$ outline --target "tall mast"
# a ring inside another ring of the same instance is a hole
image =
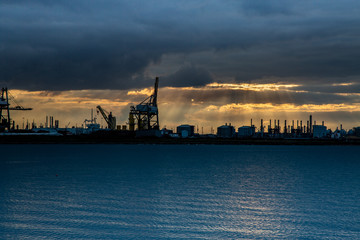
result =
[[[160,78],[156,77],[154,88],[153,99],[153,106],[157,106],[157,101],[158,85],[159,79]]]

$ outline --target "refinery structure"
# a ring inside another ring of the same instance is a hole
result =
[[[311,114],[307,120],[293,120],[289,121],[276,119],[268,121],[268,125],[265,125],[263,119],[260,120],[260,125],[256,126],[251,118],[248,126],[241,126],[237,128],[230,123],[217,127],[216,132],[211,128],[211,134],[205,134],[193,125],[183,124],[176,127],[176,131],[173,129],[160,128],[159,118],[158,95],[159,78],[156,77],[153,91],[151,95],[135,106],[130,106],[128,122],[122,125],[117,125],[116,119],[112,112],[109,112],[99,105],[96,108],[97,117],[100,115],[106,121],[106,128],[101,128],[91,108],[91,119],[85,119],[81,127],[69,127],[70,122],[63,128],[59,128],[59,121],[52,116],[46,116],[45,124],[36,125],[35,122],[23,124],[22,128],[11,119],[11,111],[27,111],[33,109],[24,107],[18,104],[7,88],[2,88],[0,98],[0,135],[49,135],[53,136],[86,135],[99,133],[114,134],[115,136],[131,138],[154,137],[159,137],[178,139],[198,138],[205,139],[262,139],[331,139],[360,138],[360,127],[355,127],[347,131],[341,127],[334,130],[328,129],[324,121],[318,122],[313,119]]]

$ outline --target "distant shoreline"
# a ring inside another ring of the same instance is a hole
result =
[[[126,136],[98,135],[94,134],[94,135],[64,136],[0,136],[0,144],[181,144],[204,145],[210,144],[211,145],[360,145],[360,138],[330,139],[279,139],[271,138],[259,139],[255,138],[243,139],[237,139],[233,138],[229,139],[217,138],[157,138],[153,137],[139,138],[131,136]]]

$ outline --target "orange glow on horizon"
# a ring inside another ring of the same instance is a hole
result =
[[[189,123],[204,124],[207,126],[216,126],[218,123],[230,121],[235,122],[241,119],[274,116],[280,116],[283,118],[291,118],[291,116],[320,113],[353,112],[360,112],[360,102],[328,104],[305,104],[299,105],[292,102],[276,104],[269,101],[257,103],[234,103],[224,89],[237,89],[238,85],[229,85],[209,85],[214,87],[167,87],[161,88],[159,102],[161,117],[161,123],[168,126],[174,126],[185,122]],[[12,114],[14,120],[19,123],[26,119],[33,119],[38,122],[43,122],[46,115],[53,115],[63,124],[67,123],[71,120],[72,125],[81,124],[85,118],[88,119],[90,114],[90,109],[94,109],[99,104],[108,111],[112,111],[119,121],[119,124],[126,124],[128,116],[129,105],[140,102],[153,92],[152,87],[138,90],[82,90],[60,91],[30,91],[14,89],[10,91],[16,102],[25,107],[32,107],[33,111],[21,112],[14,111]],[[245,89],[238,88],[241,90],[258,92],[266,95],[266,91],[276,91],[274,90],[263,90],[268,88],[275,89],[278,87],[260,85],[259,90],[253,90],[255,85]],[[330,93],[334,95],[355,96],[359,96],[359,93]],[[216,101],[210,98],[200,98],[206,93],[216,97]],[[297,85],[288,85],[278,91],[285,91]],[[356,119],[352,119],[355,125],[360,123]],[[98,116],[99,121],[102,119]]]

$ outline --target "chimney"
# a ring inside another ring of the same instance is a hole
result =
[[[306,133],[309,133],[309,120],[307,120],[307,124]]]

